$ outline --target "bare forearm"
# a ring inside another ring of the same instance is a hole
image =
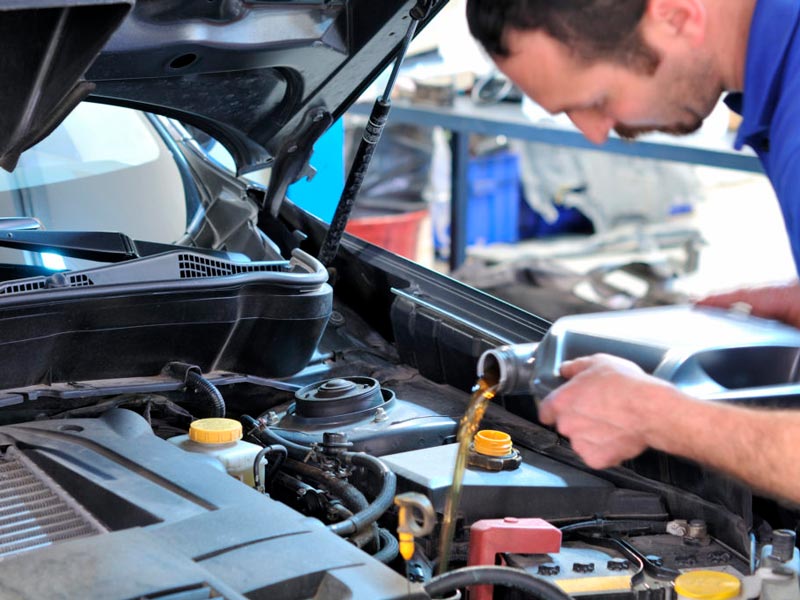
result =
[[[782,411],[744,408],[698,400],[687,395],[669,383],[646,374],[633,363],[609,355],[597,355],[564,362],[560,372],[568,381],[552,392],[539,406],[539,418],[543,423],[556,426],[559,432],[570,439],[573,448],[590,467],[599,469],[614,466],[639,454],[648,447],[694,460],[725,472],[770,495],[800,502],[800,462],[796,458],[800,437],[800,410]]]
[[[721,470],[769,494],[800,503],[800,463],[792,458],[800,445],[800,411],[750,409],[700,401],[676,392],[664,414],[648,429],[647,440],[649,445],[660,450],[695,460]]]
[[[727,309],[735,303],[744,303],[750,305],[754,316],[777,320],[796,327],[800,328],[800,284],[797,280],[786,284],[756,288],[743,289],[710,296],[699,301],[698,305],[711,306]]]

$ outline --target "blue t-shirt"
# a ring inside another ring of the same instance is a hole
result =
[[[798,29],[800,18],[800,2],[796,0],[758,0],[751,25],[747,53],[743,94],[729,94],[725,103],[744,117],[735,142],[737,150],[748,144],[757,153],[777,195],[789,236],[796,269],[800,269],[800,36]]]

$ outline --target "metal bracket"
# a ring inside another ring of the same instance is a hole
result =
[[[313,149],[313,145],[317,140],[333,123],[333,116],[324,109],[319,108],[307,112],[304,119],[303,133],[289,142],[281,148],[275,160],[272,170],[262,209],[269,206],[271,216],[276,217],[290,184],[309,174],[309,162]]]
[[[170,362],[162,369],[162,373],[165,375],[180,381],[183,381],[184,385],[188,384],[189,375],[192,371],[202,376],[202,370],[198,366],[180,362]]]
[[[436,0],[418,0],[417,4],[412,8],[409,14],[411,18],[417,21],[421,21],[427,18],[436,2]]]

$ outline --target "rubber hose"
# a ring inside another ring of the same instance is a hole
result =
[[[442,574],[433,578],[424,585],[425,591],[433,597],[452,592],[460,588],[477,585],[497,585],[514,588],[531,594],[538,600],[571,600],[570,596],[554,585],[538,578],[521,569],[497,566],[475,566],[463,568]]]
[[[345,505],[339,502],[336,502],[331,504],[329,508],[329,514],[335,514],[338,518],[343,520],[352,516],[353,512],[348,509]]]
[[[275,460],[270,464],[268,464],[268,469],[264,477],[264,486],[268,488],[271,484],[275,476],[287,458],[288,456],[288,451],[286,447],[282,445],[277,444],[266,447],[272,450],[266,454],[276,454]]]
[[[262,484],[265,490],[268,490],[271,483],[280,468],[286,459],[288,454],[287,450],[283,445],[275,445],[265,446],[258,454],[253,465],[253,471],[254,481],[258,482],[259,478],[258,468],[262,458],[269,456]],[[274,459],[270,455],[276,455]]]
[[[356,514],[351,518],[330,526],[331,531],[343,536],[348,536],[362,529],[366,526],[377,521],[392,504],[396,490],[396,476],[382,461],[364,453],[343,453],[342,457],[351,464],[363,467],[381,478],[381,490],[366,509]]]
[[[262,483],[260,480],[260,468],[261,462],[272,447],[273,446],[266,446],[261,449],[256,456],[253,462],[252,469],[253,475],[253,479],[257,490]],[[266,486],[264,486],[264,490],[266,491]],[[266,477],[266,470],[265,472],[265,479]],[[266,464],[269,465],[269,462]]]
[[[335,496],[340,499],[345,506],[354,513],[358,514],[368,508],[369,503],[363,494],[354,486],[347,482],[327,474],[317,467],[289,458],[285,463],[287,469],[303,476],[318,484],[326,486],[331,492]]]
[[[260,423],[248,415],[242,415],[241,420],[248,434],[256,439],[265,446],[272,445],[279,445],[287,448],[288,456],[297,460],[303,461],[311,450],[310,447],[301,445],[286,439],[273,431],[268,427]]]
[[[343,504],[352,513],[342,522],[348,522],[352,517],[368,508],[369,503],[364,495],[352,484],[331,476],[320,469],[311,465],[288,458],[286,465],[288,469],[307,478],[317,484],[326,486]],[[377,540],[377,526],[373,523],[370,527],[366,527],[348,536],[349,540],[360,549]]]
[[[222,395],[217,387],[199,373],[190,369],[186,374],[185,380],[187,387],[191,387],[195,392],[201,393],[211,402],[211,413],[208,417],[217,418],[224,418],[226,413],[226,407]]]
[[[396,489],[396,477],[382,462],[368,455],[360,453],[343,453],[342,456],[349,462],[354,465],[363,467],[377,475],[381,478],[381,490],[372,502],[355,508],[351,502],[357,499],[362,499],[366,502],[362,493],[353,485],[331,476],[316,467],[289,458],[286,463],[287,468],[307,477],[318,483],[326,485],[347,507],[355,512],[352,517],[329,526],[330,530],[338,535],[345,537],[361,531],[379,519],[388,508],[392,505]]]
[[[383,528],[379,528],[378,532],[381,545],[380,550],[373,555],[374,558],[385,564],[392,562],[399,555],[399,542],[389,531]]]
[[[376,523],[374,523],[367,528],[352,535],[347,538],[350,542],[359,548],[364,549],[370,544],[373,544],[373,549],[378,549],[380,546],[380,542],[378,536],[378,527]]]

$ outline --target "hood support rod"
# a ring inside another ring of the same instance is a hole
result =
[[[428,3],[420,2],[410,12],[411,21],[398,53],[388,82],[384,92],[375,102],[361,140],[334,215],[319,253],[318,259],[326,268],[330,266],[338,252],[342,237],[375,150],[385,126],[391,106],[391,93],[398,75],[400,67],[419,23],[427,15]]]

